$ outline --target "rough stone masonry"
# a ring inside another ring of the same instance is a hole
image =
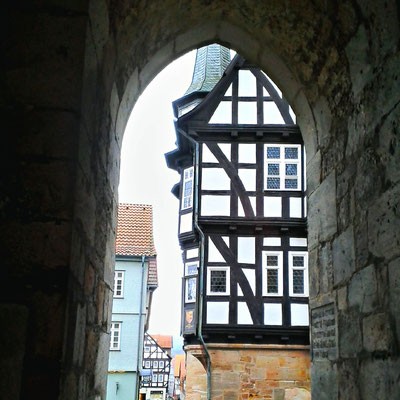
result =
[[[400,151],[399,140],[400,102],[399,8],[395,0],[287,1],[232,0],[147,1],[97,0],[42,0],[31,2],[5,2],[2,15],[1,108],[4,134],[1,148],[0,211],[0,237],[3,272],[0,313],[2,347],[0,392],[10,399],[104,399],[113,263],[120,148],[127,118],[140,93],[162,68],[186,51],[207,43],[218,42],[234,49],[265,70],[278,85],[297,114],[307,150],[311,308],[314,316],[312,331],[313,355],[311,371],[312,395],[314,399],[400,399],[400,283]],[[334,310],[335,332],[317,355],[321,318],[318,310]]]

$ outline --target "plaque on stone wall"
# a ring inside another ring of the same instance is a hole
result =
[[[185,308],[184,313],[184,334],[196,333],[196,323],[195,312],[194,308]]]
[[[337,359],[337,336],[335,307],[333,302],[326,305],[316,308],[311,311],[311,327],[312,333],[311,337],[312,341],[312,356],[314,360],[318,360]]]

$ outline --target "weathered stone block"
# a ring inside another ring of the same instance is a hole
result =
[[[326,244],[320,248],[319,255],[319,275],[320,293],[328,293],[332,290],[333,282],[333,269],[332,250],[330,242]]]
[[[313,248],[321,241],[326,241],[335,234],[337,229],[336,210],[336,188],[335,172],[332,172],[310,196],[308,200],[309,208],[308,222],[309,232],[309,249]]]
[[[391,328],[389,320],[387,313],[380,313],[376,314],[373,314],[363,319],[363,339],[364,347],[368,352],[381,351],[390,352],[393,344]]]
[[[374,265],[370,265],[355,274],[354,274],[349,284],[348,299],[350,307],[358,306],[361,311],[365,313],[373,311],[376,305],[377,297],[377,283]]]
[[[327,361],[314,361],[311,371],[311,390],[313,397],[319,400],[334,400],[338,399],[337,369],[335,364],[333,364]]]
[[[349,279],[352,274],[355,270],[354,255],[354,246],[353,229],[354,228],[350,227],[333,241],[332,249],[333,263],[334,284],[336,285],[345,281]]]
[[[396,400],[400,398],[400,386],[398,383],[400,380],[400,361],[398,360],[387,359],[383,360],[377,359],[366,359],[361,364],[359,375],[360,375],[359,384],[360,392],[362,400],[374,400],[379,399],[392,400]]]
[[[338,313],[338,324],[339,346],[339,353],[341,357],[348,358],[355,358],[362,349],[362,337],[358,313],[354,311],[347,310],[346,312],[342,311]]]
[[[370,252],[377,256],[389,259],[400,255],[400,205],[399,201],[400,195],[400,184],[398,184],[381,195],[369,209],[368,218],[368,239]]]
[[[321,181],[321,153],[322,152],[318,151],[311,160],[308,160],[306,169],[307,173],[307,193],[312,193],[319,185]]]
[[[391,262],[388,266],[388,273],[389,291],[390,307],[393,318],[394,317],[396,328],[398,345],[400,346],[400,306],[399,308],[400,300],[400,257]]]

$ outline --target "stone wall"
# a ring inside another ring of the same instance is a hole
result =
[[[212,364],[211,383],[212,389],[211,396],[212,400],[246,400],[253,399],[276,400],[307,400],[311,399],[310,367],[309,346],[261,345],[209,344],[209,350]],[[185,346],[187,371],[186,386],[186,398],[192,400],[206,399],[207,381],[205,369],[199,359],[205,359],[201,346]]]
[[[168,63],[190,49],[216,41],[234,49],[266,71],[275,80],[294,109],[305,140],[308,162],[310,277],[313,348],[312,389],[317,399],[399,399],[400,384],[400,294],[399,290],[400,268],[400,161],[399,128],[400,104],[398,3],[394,1],[315,1],[203,0],[177,1],[65,0],[5,2],[2,20],[0,106],[4,131],[0,161],[0,235],[3,276],[0,311],[2,348],[0,393],[7,393],[8,399],[104,399],[108,338],[108,330],[120,151],[124,128],[134,103],[147,84]],[[318,331],[322,327],[330,332],[326,341]]]

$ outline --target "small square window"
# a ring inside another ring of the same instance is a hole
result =
[[[296,147],[287,147],[289,148],[285,148],[285,159],[298,159],[298,148]]]
[[[286,164],[286,175],[293,176],[297,176],[297,164]]]
[[[269,163],[268,166],[268,175],[278,175],[279,177],[279,164],[275,163]]]
[[[267,188],[270,189],[280,189],[280,178],[272,178],[268,177],[267,180]]]
[[[296,179],[285,179],[285,188],[288,189],[297,189],[298,185],[298,180]]]
[[[279,159],[280,157],[280,148],[278,147],[267,147],[267,158],[272,159]]]
[[[229,267],[208,267],[207,292],[208,295],[228,295],[230,291],[230,286],[229,288],[230,282]]]

